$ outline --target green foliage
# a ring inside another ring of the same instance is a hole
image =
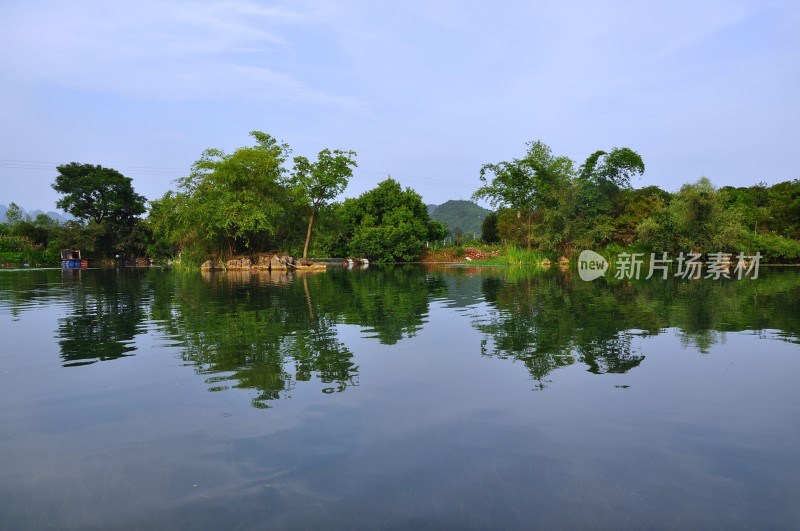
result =
[[[428,222],[428,240],[434,241],[443,240],[447,235],[449,230],[446,224],[434,219],[430,219]]]
[[[495,212],[490,212],[484,219],[481,225],[481,237],[482,241],[488,244],[498,243],[500,239],[498,228],[498,214]]]
[[[54,189],[64,195],[56,204],[87,224],[80,226],[79,234],[72,234],[72,239],[56,237],[62,245],[87,249],[102,255],[140,255],[144,253],[146,235],[139,230],[139,216],[145,212],[145,198],[134,191],[131,179],[112,169],[96,165],[73,163],[57,166],[59,173],[53,186]]]
[[[44,249],[39,247],[27,247],[21,254],[22,262],[35,266],[55,265],[60,263],[60,255],[58,250],[53,248]]]
[[[0,252],[15,253],[21,253],[30,243],[26,238],[14,235],[0,235]]]
[[[324,149],[318,153],[317,161],[313,163],[309,162],[307,158],[300,156],[294,158],[294,171],[292,178],[299,201],[308,208],[308,228],[302,258],[304,262],[307,258],[315,214],[325,202],[331,200],[344,191],[352,174],[352,168],[357,166],[354,158],[357,154],[353,151],[334,150]]]
[[[23,263],[22,253],[18,252],[0,251],[0,264],[19,264]]]
[[[541,387],[546,386],[552,370],[581,362],[593,373],[623,373],[643,362],[643,353],[632,347],[630,330],[639,330],[638,334],[654,336],[669,328],[678,329],[683,341],[705,351],[720,338],[721,331],[783,329],[789,342],[800,330],[796,316],[800,310],[800,299],[796,295],[798,271],[760,276],[757,282],[682,282],[673,278],[660,282],[608,283],[566,281],[556,268],[541,270],[507,269],[506,279],[487,277],[482,284],[484,297],[494,311],[475,320],[475,327],[486,335],[481,349],[485,355],[514,359],[524,364]]]
[[[627,244],[633,243],[637,238],[637,230],[640,224],[653,214],[661,211],[668,205],[672,195],[655,186],[651,186],[639,189],[621,189],[615,198],[613,223],[614,229],[612,240]]]
[[[493,206],[505,206],[519,210],[534,210],[548,205],[552,206],[557,195],[555,190],[565,177],[569,177],[573,171],[573,162],[565,157],[554,157],[549,147],[540,141],[527,143],[528,151],[523,159],[514,159],[510,162],[502,162],[494,164],[485,164],[480,171],[480,179],[485,184],[472,195],[476,199],[488,199]],[[491,182],[487,182],[492,175]]]
[[[58,250],[48,243],[55,238],[60,230],[60,224],[56,221],[41,213],[32,221],[29,216],[21,215],[21,210],[12,203],[11,208],[13,224],[5,224],[6,232],[0,235],[0,263],[9,264],[27,264],[36,266],[53,265],[59,263],[60,259]]]
[[[441,234],[441,225],[431,224],[427,208],[418,194],[409,188],[403,190],[398,182],[390,178],[380,183],[375,188],[354,199],[345,200],[341,210],[341,217],[346,228],[344,237],[347,253],[353,256],[366,257],[373,261],[390,262],[407,262],[417,260],[424,252],[425,242],[438,238]]]
[[[11,202],[5,214],[5,221],[9,226],[13,226],[25,220],[26,217],[21,208],[15,203]]]
[[[56,250],[77,248],[86,251],[92,251],[97,237],[96,231],[98,225],[91,223],[86,226],[79,221],[75,220],[70,220],[59,226],[51,233],[48,247]]]
[[[60,208],[70,213],[77,218],[87,220],[91,219],[98,223],[107,220],[121,221],[131,219],[145,212],[145,198],[134,192],[131,179],[110,168],[95,165],[72,162],[68,164],[56,166],[59,173],[52,187],[65,196],[55,204]]]
[[[628,148],[614,148],[610,152],[595,151],[575,173],[572,162],[564,157],[554,157],[546,145],[534,141],[525,157],[507,162],[485,165],[481,170],[482,185],[472,197],[488,199],[499,208],[496,219],[491,220],[485,240],[493,239],[491,224],[496,226],[497,238],[508,243],[571,256],[581,249],[596,249],[615,244],[662,252],[763,251],[768,260],[796,262],[795,244],[800,236],[800,181],[789,181],[769,187],[762,183],[746,188],[727,187],[717,190],[706,177],[683,186],[677,194],[670,194],[654,186],[636,190],[630,187],[632,178],[643,173],[645,167],[640,155]]]
[[[655,250],[673,252],[684,250],[693,250],[697,252],[726,251],[733,251],[741,248],[746,234],[741,209],[733,207],[725,208],[725,195],[716,189],[707,178],[701,178],[696,183],[684,185],[681,189],[671,200],[668,206],[663,205],[639,223],[637,232],[641,241]]]
[[[473,195],[473,199],[487,199],[495,207],[506,207],[518,211],[518,219],[523,220],[526,245],[530,249],[534,239],[540,245],[552,248],[560,248],[567,242],[569,229],[568,223],[571,213],[568,208],[564,208],[570,197],[574,163],[567,157],[555,157],[548,146],[540,141],[528,142],[528,151],[523,158],[505,162],[484,165],[480,171],[480,179],[484,184]]]
[[[309,248],[309,255],[316,257],[332,257],[337,256],[337,250],[341,245],[344,230],[342,222],[338,214],[341,207],[341,203],[330,203],[332,204],[322,206],[315,219],[311,241]]]
[[[37,245],[46,247],[52,230],[47,223],[39,223],[28,221],[22,221],[13,226],[12,233],[21,237],[25,238],[30,241],[32,245]],[[40,215],[39,217],[43,217],[49,219],[47,216]]]
[[[580,169],[579,178],[585,181],[591,182],[602,188],[607,187],[613,190],[629,188],[632,177],[643,174],[646,169],[640,155],[629,148],[613,148],[610,153],[600,150],[590,155]]]
[[[539,252],[521,248],[513,245],[506,246],[506,249],[502,256],[504,261],[508,264],[517,266],[526,265],[538,265],[547,257]]]
[[[186,263],[200,263],[208,256],[227,256],[244,253],[280,250],[308,255],[313,234],[321,239],[317,249],[326,252],[340,245],[341,230],[335,207],[328,208],[328,202],[343,191],[355,166],[355,152],[323,149],[314,163],[302,156],[294,157],[294,171],[290,174],[284,165],[291,151],[289,146],[262,132],[254,131],[250,134],[256,141],[254,146],[239,148],[230,154],[218,149],[207,149],[194,164],[190,175],[177,181],[177,191],[170,191],[160,199],[152,202],[145,230],[153,234],[147,252],[163,259],[177,259]],[[318,215],[322,228],[314,231],[314,222]]]
[[[800,262],[800,241],[777,235],[752,234],[747,238],[744,250],[751,254],[757,251],[762,254],[764,262],[781,264],[796,263]]]
[[[270,248],[280,238],[283,222],[294,205],[285,182],[286,169],[282,166],[290,151],[288,145],[279,143],[268,134],[254,131],[250,134],[257,141],[254,146],[240,148],[229,154],[217,149],[207,149],[193,165],[191,174],[177,181],[178,193],[169,192],[151,205],[149,226],[154,238],[150,248],[165,255],[174,254],[177,249],[185,249],[192,255],[219,254],[231,255],[246,250],[262,250]]]
[[[644,172],[644,163],[639,155],[628,148],[614,148],[610,153],[600,150],[591,155],[581,167],[575,183],[573,214],[574,224],[573,237],[581,239],[588,243],[601,245],[610,242],[615,232],[614,216],[616,213],[614,207],[622,193],[629,190],[631,178]]]
[[[766,216],[766,229],[782,236],[796,240],[800,239],[800,179],[796,180],[783,182],[770,187],[767,196],[767,206],[764,207],[770,215]]]

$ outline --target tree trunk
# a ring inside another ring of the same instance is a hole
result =
[[[528,209],[527,220],[527,250],[529,251],[531,250],[532,228],[532,210]]]
[[[313,222],[316,208],[312,208],[309,219],[309,222],[307,231],[307,235],[304,247],[303,255],[302,259],[303,263],[307,262],[307,257],[308,251],[312,230]]]

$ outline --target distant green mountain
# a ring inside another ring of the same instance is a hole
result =
[[[44,213],[53,219],[62,223],[75,218],[67,214],[64,214],[53,211],[44,212],[40,210],[27,211],[22,207],[22,212],[33,220],[37,215]],[[0,204],[0,223],[6,221],[6,213],[8,209],[7,205],[4,204]]]
[[[481,207],[474,202],[463,200],[450,200],[438,206],[434,205],[428,205],[429,212],[432,219],[438,220],[446,225],[452,235],[460,230],[463,234],[468,235],[477,234],[480,238],[481,230],[481,226],[484,219],[491,211]]]

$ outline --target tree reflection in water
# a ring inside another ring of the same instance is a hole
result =
[[[341,392],[360,383],[355,354],[339,338],[340,325],[360,326],[363,336],[389,346],[411,337],[426,326],[433,301],[437,312],[456,312],[467,320],[482,336],[476,348],[482,355],[520,361],[541,390],[556,369],[582,363],[593,374],[624,373],[639,366],[646,357],[636,336],[654,336],[671,328],[685,345],[705,354],[730,331],[750,331],[797,343],[800,336],[800,271],[767,269],[757,280],[727,281],[701,280],[581,281],[571,271],[503,268],[439,268],[409,266],[358,271],[335,270],[313,275],[230,273],[199,275],[140,270],[31,271],[0,274],[0,308],[15,319],[38,307],[55,308],[60,313],[56,333],[63,365],[72,367],[136,354],[136,336],[153,332],[179,349],[181,358],[206,378],[211,392],[235,387],[256,390],[253,406],[266,407],[270,400],[289,397],[298,382],[318,382],[323,393]]]
[[[67,288],[66,315],[59,319],[57,334],[64,366],[80,366],[132,355],[135,351],[134,338],[145,330],[145,319],[148,306],[149,291],[143,270],[121,273],[117,270],[107,269],[98,271],[62,270],[62,277]]]
[[[474,319],[474,326],[484,334],[480,351],[485,355],[518,360],[525,365],[540,389],[545,388],[547,376],[557,368],[583,362],[591,373],[623,373],[638,366],[646,357],[634,348],[633,335],[656,335],[668,328],[676,328],[683,343],[705,353],[729,331],[781,329],[785,339],[796,342],[800,334],[797,317],[800,313],[800,278],[795,270],[766,275],[757,281],[718,281],[710,280],[690,281],[654,279],[629,282],[598,280],[593,283],[580,281],[567,271],[532,269],[508,269],[504,277],[492,276],[483,279],[482,292],[491,310]]]
[[[395,268],[380,274],[362,274],[340,270],[307,276],[303,275],[258,273],[208,274],[202,277],[202,285],[197,285],[197,277],[181,277],[172,309],[164,325],[165,332],[183,344],[183,358],[197,367],[199,372],[210,375],[207,380],[213,391],[234,387],[255,389],[259,392],[252,405],[267,408],[268,401],[289,396],[297,382],[307,382],[315,378],[324,384],[323,393],[340,392],[358,384],[358,368],[353,361],[353,353],[338,339],[336,327],[340,324],[357,324],[371,337],[385,344],[393,344],[405,337],[413,336],[424,324],[431,295],[440,290],[440,283],[428,281],[418,268]]]

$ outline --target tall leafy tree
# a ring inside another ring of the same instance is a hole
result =
[[[532,243],[534,217],[538,216],[540,230],[537,236],[541,243],[558,247],[564,242],[564,235],[567,231],[568,216],[563,207],[574,171],[574,162],[567,157],[553,155],[551,149],[539,140],[527,143],[528,149],[523,158],[495,163],[485,164],[480,171],[480,178],[483,185],[473,195],[473,199],[487,199],[493,207],[507,207],[517,211],[517,218],[526,218],[526,244],[529,249]]]
[[[286,168],[282,167],[290,152],[289,145],[280,143],[269,134],[254,131],[249,134],[257,141],[254,146],[242,147],[229,154],[219,149],[207,149],[194,164],[190,175],[178,180],[178,193],[163,197],[153,211],[163,217],[152,224],[157,236],[173,243],[183,242],[194,247],[215,251],[222,249],[230,255],[238,250],[268,247],[273,243],[287,210],[291,205],[286,182]],[[170,218],[182,227],[178,235],[171,227]]]
[[[98,224],[108,220],[117,222],[128,221],[144,213],[146,199],[134,191],[131,178],[125,176],[113,169],[97,165],[72,163],[56,166],[59,173],[52,188],[64,195],[55,205],[80,219],[93,221]]]
[[[365,256],[373,260],[405,262],[417,260],[425,250],[425,242],[445,238],[448,229],[441,223],[430,219],[426,205],[422,201],[421,196],[409,188],[403,189],[397,181],[389,178],[380,183],[373,189],[354,199],[349,199],[344,202],[340,214],[346,227],[347,252],[355,256]]]
[[[599,150],[589,156],[580,169],[580,178],[617,189],[629,188],[632,177],[643,174],[645,168],[644,163],[640,155],[631,149],[625,147],[621,148],[614,148],[609,152]]]
[[[73,163],[57,166],[59,173],[52,188],[64,195],[55,205],[83,221],[88,221],[79,240],[87,247],[102,254],[139,254],[143,249],[142,235],[137,229],[140,215],[144,213],[146,199],[134,191],[131,179],[112,169],[96,165]],[[76,245],[79,241],[75,241],[67,245]]]
[[[319,152],[316,162],[310,162],[306,157],[300,156],[294,158],[294,172],[293,179],[301,201],[308,209],[308,224],[302,260],[307,261],[309,245],[315,216],[322,205],[344,191],[352,174],[352,168],[357,166],[354,151],[332,150],[326,148]]]
[[[623,213],[614,211],[622,190],[630,190],[632,177],[643,174],[645,167],[639,154],[628,148],[614,148],[609,152],[599,150],[589,156],[580,168],[576,184],[575,199],[575,208],[576,232],[588,242],[603,243],[610,241],[614,227],[614,217]]]

